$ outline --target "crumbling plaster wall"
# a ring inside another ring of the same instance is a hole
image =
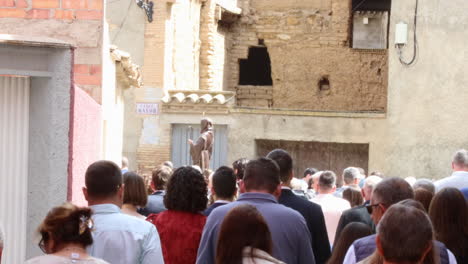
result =
[[[239,59],[247,57],[249,46],[257,46],[259,39],[263,39],[270,55],[272,69],[273,89],[273,108],[298,109],[328,111],[385,111],[387,102],[387,82],[388,68],[386,51],[362,51],[349,48],[350,33],[350,1],[334,0],[318,1],[256,1],[244,0],[239,2],[243,12],[241,19],[233,27],[233,38],[232,45],[229,50],[229,66],[231,73],[228,89],[235,90],[238,85],[239,77]],[[318,87],[319,80],[325,76],[330,79],[331,90],[320,91]]]

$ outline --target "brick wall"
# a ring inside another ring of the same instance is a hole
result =
[[[232,43],[228,48],[228,65],[230,72],[227,89],[235,91],[239,81],[239,59],[247,58],[249,47],[259,45],[259,39],[263,39],[271,60],[273,85],[273,108],[283,108],[309,110],[340,111],[385,111],[387,99],[387,77],[388,73],[387,54],[386,50],[379,51],[350,49],[350,1],[337,0],[287,1],[273,0],[263,1],[240,0],[239,4],[243,11],[242,17],[231,27]],[[331,89],[327,90],[319,90],[318,83],[322,77],[329,77]],[[263,107],[264,103],[260,102],[258,107]]]
[[[0,0],[0,26],[2,33],[29,36],[44,36],[59,39],[69,42],[77,48],[75,52],[75,84],[81,87],[99,103],[101,103],[101,78],[102,80],[101,57],[102,24],[103,12],[103,0]]]

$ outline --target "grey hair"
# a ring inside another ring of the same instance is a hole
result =
[[[382,181],[382,178],[377,176],[370,176],[366,178],[364,182],[364,189],[369,189],[367,190],[372,191],[377,184],[381,181]]]
[[[465,149],[459,149],[455,154],[453,158],[453,163],[454,163],[459,166],[463,167],[468,168],[468,151]]]
[[[343,174],[343,178],[345,183],[348,184],[352,183],[355,179],[359,177],[361,173],[360,173],[359,169],[358,169],[354,167],[349,167],[345,169],[344,168]]]
[[[415,191],[417,188],[421,188],[426,190],[432,193],[433,194],[435,194],[435,186],[433,182],[431,180],[427,179],[418,179],[412,186]]]
[[[403,200],[408,199],[414,199],[414,193],[412,187],[403,179],[397,177],[388,178],[384,179],[374,187],[373,193],[373,197],[377,197],[381,200],[379,202],[384,204],[388,207]]]

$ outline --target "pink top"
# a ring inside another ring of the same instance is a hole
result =
[[[346,210],[351,208],[350,203],[346,200],[337,197],[332,194],[320,194],[311,200],[320,205],[322,208],[330,244],[333,245],[336,231],[342,212]]]

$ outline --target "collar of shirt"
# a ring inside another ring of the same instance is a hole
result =
[[[281,189],[284,190],[292,190],[290,187],[286,186],[281,186]]]
[[[247,200],[256,199],[266,200],[270,202],[277,203],[278,203],[277,199],[271,194],[265,193],[261,193],[252,192],[248,193],[243,193],[238,197],[237,201]]]
[[[165,194],[165,190],[156,190],[156,191],[151,194],[151,195],[164,194]]]
[[[96,205],[93,205],[89,207],[93,210],[94,214],[105,214],[120,213],[120,208],[114,204],[100,204]]]
[[[454,171],[451,176],[462,177],[468,177],[468,171]]]
[[[225,204],[230,203],[230,201],[224,200],[217,200],[213,203],[218,203]]]

